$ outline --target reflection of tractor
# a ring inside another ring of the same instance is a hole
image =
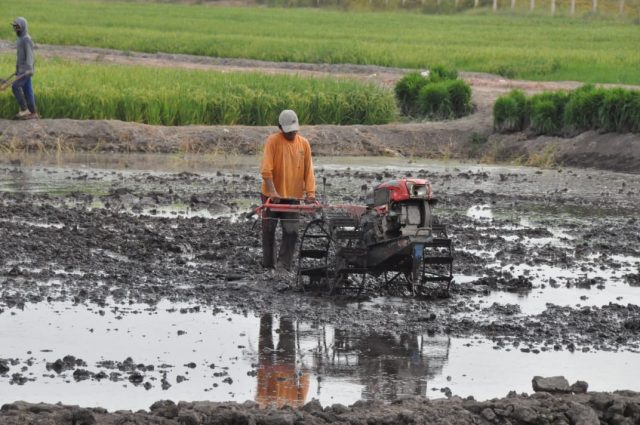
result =
[[[361,397],[365,399],[378,399],[390,401],[406,395],[427,395],[428,382],[441,375],[449,357],[450,345],[450,337],[445,335],[435,336],[416,334],[404,334],[397,335],[385,333],[360,334],[352,331],[334,329],[333,333],[323,328],[318,339],[313,359],[316,373],[324,377],[355,381],[363,385]]]
[[[367,289],[386,289],[396,293],[408,295],[425,294],[430,288],[444,284],[448,292],[452,278],[452,246],[444,225],[438,224],[431,211],[437,200],[432,198],[431,184],[427,180],[407,178],[386,182],[378,185],[368,197],[366,206],[344,205],[323,206],[319,205],[292,205],[266,204],[265,208],[283,208],[282,210],[314,211],[318,213],[316,218],[307,223],[300,240],[297,276],[298,282],[304,289],[318,289],[333,292],[354,291],[358,293]],[[367,275],[374,278],[367,281]]]

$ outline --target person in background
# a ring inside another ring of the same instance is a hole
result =
[[[20,110],[16,116],[17,119],[29,119],[38,118],[34,94],[32,84],[32,78],[34,74],[34,44],[28,32],[28,25],[26,19],[22,17],[17,17],[12,24],[13,28],[18,38],[17,43],[16,80],[12,85],[12,89],[19,106]]]
[[[298,118],[294,110],[284,110],[280,113],[278,122],[280,131],[268,137],[265,145],[261,166],[262,183],[261,196],[263,204],[269,199],[274,203],[299,204],[301,200],[308,202],[315,202],[316,185],[310,144],[308,140],[298,134],[299,128]],[[299,213],[295,212],[276,212],[265,210],[262,217],[262,231],[263,267],[270,269],[285,270],[290,271],[298,235]],[[276,233],[278,222],[282,223],[282,239],[276,260]]]

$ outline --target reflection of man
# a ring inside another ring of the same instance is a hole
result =
[[[305,402],[309,386],[308,373],[299,373],[296,369],[295,333],[292,321],[284,318],[280,318],[280,329],[278,345],[276,350],[274,350],[272,327],[273,320],[271,314],[266,314],[261,317],[260,324],[259,347],[259,367],[257,375],[258,387],[256,401],[262,407],[281,407],[285,405],[293,407],[301,407]]]

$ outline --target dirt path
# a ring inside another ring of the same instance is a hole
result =
[[[493,134],[492,107],[497,97],[517,88],[531,94],[546,90],[570,90],[581,86],[578,82],[539,82],[512,80],[489,74],[464,72],[460,76],[473,87],[472,101],[476,109],[474,113],[461,119],[450,121],[364,126],[306,126],[303,131],[311,139],[316,155],[394,155],[437,158],[476,159],[491,162],[517,160],[522,163],[554,163],[602,168],[630,172],[640,172],[640,135],[584,133],[572,139],[541,137],[523,133],[512,135]],[[0,150],[11,152],[18,150],[57,150],[61,149],[132,152],[232,152],[251,154],[259,150],[265,136],[274,131],[272,127],[216,126],[164,127],[114,121],[43,120],[29,123],[0,120]],[[42,57],[60,57],[83,62],[208,70],[222,72],[253,72],[321,77],[353,78],[361,81],[372,82],[391,88],[409,70],[368,65],[285,63],[161,53],[139,53],[87,47],[38,45],[38,55]],[[14,51],[10,42],[0,40],[0,53]]]

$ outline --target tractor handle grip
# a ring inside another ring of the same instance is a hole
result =
[[[311,213],[316,211],[322,208],[322,206],[317,200],[309,204],[302,204],[276,203],[272,202],[271,198],[267,198],[266,202],[255,210],[256,214],[259,215],[264,211],[268,210],[276,212],[290,212]],[[304,199],[292,198],[280,198],[281,200],[290,201],[299,201],[304,202]]]

